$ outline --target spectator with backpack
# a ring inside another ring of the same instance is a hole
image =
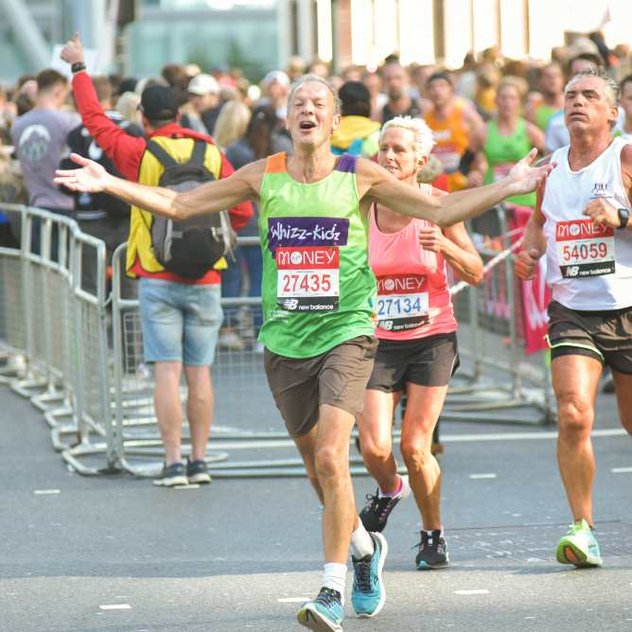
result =
[[[155,365],[154,404],[165,452],[164,469],[155,484],[168,487],[193,483],[209,483],[210,479],[205,458],[212,416],[213,394],[210,370],[222,317],[219,270],[227,264],[222,256],[215,264],[217,244],[224,253],[229,232],[225,217],[220,214],[217,227],[193,222],[184,223],[156,222],[152,215],[136,206],[132,206],[127,251],[127,275],[140,278],[139,297],[145,361]],[[99,104],[93,85],[86,71],[83,45],[76,33],[61,51],[61,58],[71,65],[73,75],[72,86],[78,110],[88,131],[126,179],[149,185],[170,186],[179,190],[190,189],[205,181],[227,177],[234,170],[209,136],[180,127],[177,96],[170,88],[154,85],[143,91],[140,105],[144,127],[149,139],[132,137],[108,118]],[[186,465],[182,462],[181,439],[183,415],[179,391],[180,378],[183,366],[188,387],[187,414],[191,439],[191,453]],[[235,231],[247,223],[252,214],[251,203],[243,203],[230,210],[230,223]],[[184,163],[178,174],[175,163]]]

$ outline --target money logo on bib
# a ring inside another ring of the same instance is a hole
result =
[[[390,331],[400,331],[413,329],[429,323],[429,298],[425,276],[412,274],[380,276],[377,280],[378,289],[377,306],[378,327]]]
[[[556,247],[561,273],[564,278],[573,278],[590,277],[611,274],[615,273],[615,242],[614,229],[607,226],[594,226],[592,219],[580,219],[582,220],[562,221],[556,224]]]

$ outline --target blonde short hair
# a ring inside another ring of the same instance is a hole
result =
[[[416,154],[418,159],[428,157],[435,144],[434,136],[432,131],[426,123],[421,118],[413,118],[409,116],[397,116],[385,123],[381,129],[379,139],[381,140],[386,130],[393,127],[402,128],[410,131],[414,134]]]

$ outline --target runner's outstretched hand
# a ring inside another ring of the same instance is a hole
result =
[[[532,166],[537,156],[537,149],[533,148],[528,154],[511,168],[507,177],[516,186],[516,194],[528,193],[533,191],[544,182],[550,173],[555,168],[556,164],[549,162],[541,166],[536,167]]]
[[[66,170],[56,170],[54,180],[55,184],[63,186],[74,191],[93,193],[98,193],[104,191],[108,183],[112,178],[101,165],[93,161],[83,157],[73,152],[69,157],[82,168]]]

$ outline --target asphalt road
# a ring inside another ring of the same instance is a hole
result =
[[[121,475],[86,478],[71,472],[51,446],[49,432],[39,412],[5,386],[0,386],[1,476],[3,490],[0,499],[0,625],[1,632],[159,632],[181,630],[196,632],[288,631],[301,629],[294,621],[299,602],[314,596],[319,587],[321,563],[320,510],[305,479],[218,479],[205,488],[170,490],[153,487],[149,481]],[[554,431],[537,427],[507,428],[496,425],[445,423],[443,510],[452,561],[449,569],[421,572],[413,570],[419,518],[411,498],[394,511],[385,533],[391,547],[386,564],[387,605],[376,619],[356,619],[348,606],[345,632],[400,631],[632,631],[632,441],[618,430],[613,396],[601,396],[595,446],[598,461],[595,502],[598,535],[605,561],[603,569],[573,570],[554,562],[555,545],[570,520],[556,466]],[[358,501],[374,487],[368,477],[354,479]]]

